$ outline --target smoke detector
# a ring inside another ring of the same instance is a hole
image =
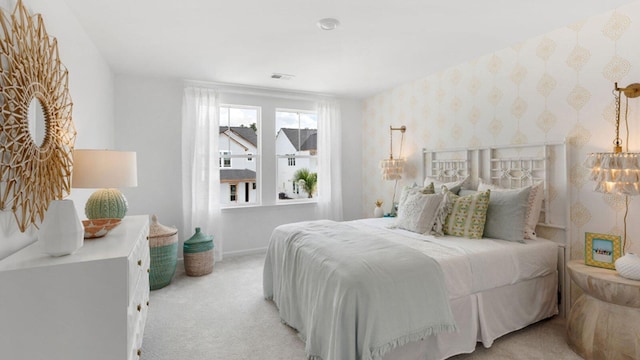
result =
[[[317,25],[320,29],[328,31],[336,29],[340,24],[340,23],[337,19],[333,18],[322,18],[324,19],[320,19],[317,23]]]

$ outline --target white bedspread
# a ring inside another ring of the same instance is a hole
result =
[[[467,295],[554,273],[557,268],[557,260],[558,244],[544,239],[526,240],[522,243],[490,239],[469,239],[449,236],[439,237],[422,235],[399,229],[388,229],[396,221],[391,218],[357,220],[348,223],[369,232],[373,231],[391,241],[403,244],[428,254],[439,263],[443,271],[450,300]]]
[[[278,306],[282,320],[297,330],[306,343],[305,351],[310,359],[338,360],[375,359],[382,357],[394,348],[433,334],[454,331],[455,327],[440,266],[434,259],[399,243],[399,238],[389,242],[378,229],[357,222],[337,223],[328,220],[284,225],[274,229],[265,261],[264,276],[264,295]]]

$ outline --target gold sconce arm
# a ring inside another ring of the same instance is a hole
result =
[[[392,146],[393,140],[393,131],[399,131],[403,134],[404,134],[406,130],[406,126],[403,125],[403,126],[395,128],[392,126],[390,126],[390,159],[393,160],[393,144]]]
[[[640,96],[640,83],[635,83],[631,84],[624,88],[620,88],[618,87],[618,83],[616,81],[615,86],[615,91],[623,92],[627,98],[635,98]]]

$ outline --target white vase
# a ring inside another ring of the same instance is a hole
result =
[[[384,216],[384,211],[381,206],[376,206],[374,209],[374,217],[379,218]]]
[[[615,267],[618,273],[623,277],[634,280],[640,280],[640,257],[633,253],[626,253],[625,255],[619,258],[615,262]]]
[[[44,248],[46,253],[53,256],[59,256],[71,254],[80,248],[83,244],[84,229],[76,211],[74,204],[72,200],[54,200],[50,202],[38,234],[38,239],[44,242]]]

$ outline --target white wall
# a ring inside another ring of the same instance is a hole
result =
[[[133,150],[138,152],[138,188],[122,189],[129,201],[130,214],[157,214],[162,224],[178,227],[181,243],[192,235],[193,229],[183,229],[181,208],[181,146],[180,141],[182,94],[183,84],[181,80],[151,78],[129,75],[118,75],[115,82],[116,96],[116,148],[124,150]],[[266,248],[271,231],[279,224],[316,218],[316,204],[275,205],[276,189],[275,178],[262,178],[261,190],[264,198],[274,200],[261,206],[224,209],[222,216],[225,230],[215,236],[224,238],[224,254],[240,254]],[[343,148],[343,187],[345,220],[362,217],[361,205],[362,201],[361,185],[362,161],[362,106],[360,100],[341,100],[343,128],[342,144]],[[222,96],[221,102],[228,104],[252,104],[262,106],[262,125],[263,129],[274,128],[275,108],[284,106],[270,97],[258,99],[248,95],[228,94]],[[311,102],[295,101],[290,105],[298,109],[313,108]],[[275,158],[261,158],[263,167],[275,167]],[[263,152],[269,154],[275,151],[272,145],[264,144]]]
[[[73,104],[73,119],[77,132],[76,148],[108,148],[114,145],[114,99],[113,95],[114,83],[114,77],[109,67],[97,49],[78,22],[63,0],[25,0],[24,3],[31,12],[41,14],[48,34],[57,39],[60,59],[69,71],[69,89]],[[84,204],[92,190],[72,189],[72,193],[69,198],[73,200],[82,218]],[[16,2],[11,0],[0,0],[0,5],[8,14],[13,11]]]

